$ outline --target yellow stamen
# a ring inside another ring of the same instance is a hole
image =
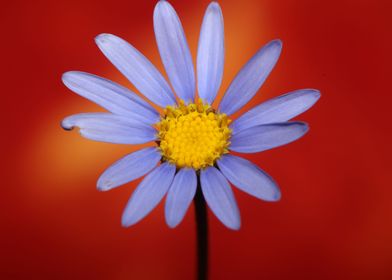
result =
[[[158,131],[158,144],[164,160],[173,163],[179,168],[186,167],[193,168],[197,170],[203,168],[214,165],[215,161],[219,159],[223,154],[228,153],[229,139],[231,135],[231,131],[228,126],[231,122],[225,114],[216,113],[209,104],[204,104],[200,99],[197,102],[186,105],[181,100],[178,106],[169,106],[165,108],[164,115],[158,124],[156,124]]]

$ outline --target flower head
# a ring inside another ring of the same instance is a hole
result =
[[[219,220],[229,228],[236,229],[240,227],[239,211],[229,181],[241,190],[262,200],[275,201],[280,199],[280,191],[273,179],[258,167],[246,159],[230,154],[231,150],[240,153],[256,153],[295,141],[307,132],[308,126],[301,122],[288,122],[294,117],[311,107],[321,97],[317,90],[307,89],[299,90],[283,95],[260,104],[233,121],[229,117],[239,110],[254,96],[276,64],[282,48],[281,40],[273,40],[258,51],[239,72],[228,88],[218,108],[212,107],[223,77],[224,51],[223,17],[219,5],[213,1],[208,7],[201,28],[197,58],[197,99],[194,68],[190,52],[181,23],[172,6],[166,1],[158,1],[154,13],[154,28],[160,55],[176,97],[168,83],[151,62],[131,45],[114,35],[104,34],[97,36],[96,43],[103,53],[117,68],[148,99],[163,109],[161,114],[142,98],[130,90],[110,81],[88,73],[72,71],[63,75],[63,83],[73,91],[107,109],[108,113],[86,113],[69,116],[63,120],[62,125],[66,130],[79,126],[81,135],[93,140],[121,144],[133,144],[152,143],[152,145],[125,156],[107,169],[100,177],[97,184],[99,190],[108,190],[146,175],[134,192],[123,213],[122,222],[124,226],[133,225],[146,216],[166,195],[165,216],[169,226],[174,227],[181,222],[195,194],[199,177],[202,191],[208,205]]]

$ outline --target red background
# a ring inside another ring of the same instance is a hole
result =
[[[282,56],[272,74],[248,108],[264,100],[295,89],[310,87],[320,89],[323,95],[316,106],[298,118],[311,124],[310,133],[296,143],[249,157],[274,177],[281,186],[283,197],[279,203],[266,203],[235,190],[243,221],[242,230],[235,232],[227,229],[210,213],[211,279],[392,279],[392,222],[390,145],[391,141],[390,106],[391,28],[391,1],[343,1],[288,0],[284,1],[228,1],[220,1],[225,19],[226,47],[226,66],[221,94],[241,66],[264,44],[275,37],[284,41]],[[2,186],[0,200],[0,279],[192,279],[195,269],[194,211],[192,207],[179,227],[171,231],[165,224],[162,203],[151,215],[135,226],[125,230],[120,224],[121,213],[136,183],[103,193],[95,189],[96,180],[102,171],[114,161],[135,148],[88,141],[75,133],[64,132],[59,125],[60,120],[69,114],[99,110],[96,106],[72,93],[61,84],[61,73],[70,70],[81,70],[101,75],[124,84],[130,85],[98,50],[93,41],[94,36],[104,32],[118,35],[134,44],[162,70],[155,42],[152,25],[152,14],[155,1],[38,1],[5,1],[0,11],[1,35],[2,152]],[[208,1],[173,1],[174,5],[182,20],[193,55],[196,51],[200,25]]]

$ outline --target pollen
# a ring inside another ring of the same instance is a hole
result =
[[[223,154],[228,153],[229,141],[231,135],[231,131],[229,127],[230,120],[225,114],[217,113],[210,105],[203,103],[200,99],[195,103],[185,105],[183,101],[180,101],[178,106],[167,106],[160,121],[156,125],[158,132],[158,144],[164,160],[174,164],[179,168],[188,167],[198,170],[213,165]]]

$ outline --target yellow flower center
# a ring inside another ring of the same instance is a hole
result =
[[[193,168],[197,170],[205,167],[214,165],[215,161],[228,152],[229,140],[231,135],[231,131],[228,126],[230,121],[225,114],[216,113],[209,104],[205,104],[200,100],[197,102],[186,105],[181,100],[179,106],[167,106],[164,112],[164,115],[157,125],[158,133],[158,144],[164,160],[173,163],[179,168],[186,167]]]

